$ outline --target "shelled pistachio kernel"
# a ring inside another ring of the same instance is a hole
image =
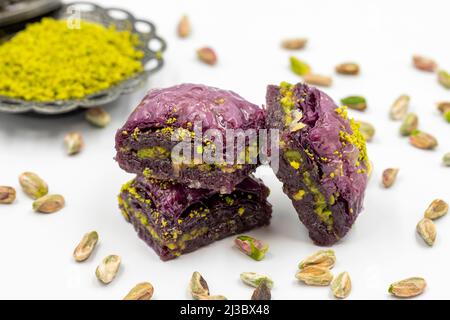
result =
[[[296,75],[303,76],[309,74],[311,71],[311,69],[309,65],[305,62],[293,56],[291,56],[290,59],[290,67],[293,73],[298,74]]]
[[[310,73],[303,76],[303,78],[304,82],[311,85],[323,86],[324,87],[329,87],[331,86],[333,81],[331,77],[318,74],[312,74]]]
[[[432,220],[435,220],[447,214],[449,209],[449,205],[444,201],[440,199],[435,199],[429,206],[426,210],[424,214],[424,217]]]
[[[33,199],[37,199],[42,197],[48,194],[48,187],[47,183],[36,174],[31,172],[23,172],[19,177],[19,182],[23,190],[27,195]]]
[[[414,55],[413,58],[413,65],[418,69],[424,71],[430,72],[434,72],[437,68],[437,64],[434,60],[427,57],[422,56],[418,55]]]
[[[74,258],[77,262],[81,262],[87,260],[90,256],[94,249],[98,241],[98,233],[95,231],[91,231],[93,232],[86,233],[83,237],[81,241],[75,249],[73,255]]]
[[[414,277],[406,279],[391,284],[388,290],[389,293],[397,297],[406,298],[414,297],[419,295],[423,293],[426,287],[426,283],[425,279],[418,277]]]
[[[352,284],[351,283],[351,279],[348,273],[349,272],[342,272],[332,281],[331,285],[331,289],[335,297],[341,299],[348,297],[351,291]]]
[[[437,140],[431,135],[427,133],[419,131],[416,131],[411,134],[409,138],[410,144],[417,148],[426,150],[430,150],[435,148],[438,144]]]
[[[253,287],[258,287],[259,284],[263,281],[267,282],[267,284],[269,288],[273,288],[273,280],[269,277],[265,275],[252,272],[245,272],[241,273],[240,278],[244,283]]]
[[[98,280],[105,284],[108,284],[112,282],[116,276],[119,270],[121,262],[121,258],[117,255],[110,255],[106,257],[105,257],[102,261],[97,268],[95,273]]]
[[[348,63],[344,63],[337,65],[335,69],[338,74],[349,75],[358,75],[360,70],[359,64],[351,62],[346,62]]]
[[[438,73],[438,80],[441,85],[447,89],[450,89],[450,74],[447,72],[443,70],[440,70]]]
[[[109,113],[104,109],[100,107],[96,107],[94,108],[90,108],[86,111],[85,115],[88,122],[97,127],[102,128],[106,127],[111,121],[111,117]]]
[[[301,261],[298,266],[300,270],[310,266],[315,266],[322,267],[330,269],[334,267],[336,260],[335,252],[332,250],[321,250],[309,256],[305,259]]]
[[[392,105],[390,111],[390,118],[393,120],[401,120],[405,117],[407,113],[409,108],[410,98],[408,95],[402,95],[396,99]]]
[[[64,143],[66,147],[66,151],[68,155],[73,155],[77,154],[83,149],[84,145],[84,143],[83,138],[81,134],[77,132],[71,132],[67,134],[66,135],[64,139]]]
[[[197,56],[199,60],[209,65],[215,65],[217,62],[217,55],[213,49],[209,47],[204,47],[197,50]]]
[[[436,238],[436,234],[437,234],[436,228],[432,220],[427,218],[423,218],[417,225],[417,231],[419,234],[423,239],[429,246],[433,246]]]
[[[376,131],[374,126],[371,124],[367,122],[362,121],[358,121],[358,122],[360,126],[360,132],[362,133],[366,140],[368,142],[372,141]]]
[[[450,153],[446,153],[443,157],[443,164],[448,167],[450,167]]]
[[[249,236],[240,236],[235,239],[235,244],[241,251],[255,260],[259,261],[263,259],[269,248],[269,246],[261,241],[261,240],[256,239]]]
[[[151,283],[147,282],[143,282],[138,284],[130,290],[130,292],[122,299],[125,300],[151,300],[152,297],[154,292],[154,289]]]
[[[444,101],[437,103],[437,107],[439,111],[443,114],[444,114],[450,111],[450,101]]]
[[[38,199],[33,202],[33,210],[37,212],[48,214],[54,213],[60,210],[64,207],[65,203],[64,197],[60,195],[46,195]]]
[[[271,288],[268,283],[267,281],[263,280],[263,281],[259,283],[259,284],[254,291],[251,297],[251,300],[257,301],[258,300],[262,301],[266,300],[265,301],[271,300]]]
[[[415,113],[410,113],[406,115],[400,128],[400,134],[403,136],[408,136],[410,135],[418,129],[419,122],[418,117]]]
[[[177,27],[177,32],[179,37],[184,38],[188,37],[191,32],[191,24],[189,19],[188,16],[184,15],[183,15],[180,20]]]
[[[16,192],[14,188],[7,186],[0,186],[0,204],[9,204],[13,203],[16,197]]]
[[[289,38],[291,39],[286,39],[282,41],[281,45],[284,49],[293,50],[303,49],[306,46],[308,39],[304,38]]]
[[[327,286],[332,282],[333,276],[329,269],[325,267],[317,266],[308,266],[302,269],[296,274],[296,278],[301,281],[308,285],[317,286]]]
[[[193,298],[197,300],[202,300],[202,298],[211,296],[210,295],[209,288],[207,283],[205,279],[203,278],[199,272],[194,272],[191,278],[189,286],[189,290]]]
[[[365,98],[361,96],[351,96],[341,99],[341,103],[349,108],[354,110],[363,111],[367,109],[367,102]]]
[[[382,176],[382,183],[385,188],[390,188],[395,182],[400,169],[396,168],[389,168],[385,170],[384,169]]]

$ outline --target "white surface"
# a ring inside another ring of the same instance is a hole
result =
[[[352,299],[388,299],[387,288],[390,283],[411,276],[425,276],[429,286],[422,298],[449,298],[447,277],[450,264],[450,216],[437,221],[438,238],[434,247],[429,249],[416,235],[415,228],[429,202],[438,197],[450,201],[450,170],[441,165],[442,155],[450,150],[450,125],[445,123],[434,107],[437,101],[450,99],[449,91],[437,84],[435,76],[411,68],[411,54],[419,53],[433,57],[446,69],[450,69],[450,44],[447,31],[450,2],[445,1],[181,1],[104,0],[97,3],[125,8],[156,23],[159,32],[169,43],[165,68],[149,81],[147,87],[166,86],[184,82],[203,83],[234,90],[249,100],[259,104],[264,104],[266,84],[300,80],[288,69],[288,58],[292,53],[280,49],[279,42],[288,36],[307,36],[310,40],[307,49],[294,54],[310,63],[318,73],[333,74],[335,65],[346,60],[354,60],[362,65],[362,74],[357,77],[334,76],[334,86],[324,90],[337,100],[352,93],[367,96],[370,108],[364,113],[351,112],[352,116],[372,122],[378,131],[374,142],[369,144],[369,154],[376,167],[367,192],[364,211],[347,237],[334,247],[338,258],[334,273],[349,270],[353,283]],[[0,114],[0,185],[14,185],[19,193],[16,203],[10,206],[0,205],[0,298],[87,299],[121,299],[137,282],[150,281],[155,285],[155,299],[188,299],[187,284],[193,271],[199,270],[209,283],[212,293],[225,295],[230,299],[248,299],[253,291],[240,282],[239,274],[245,270],[270,274],[275,282],[273,299],[331,299],[330,288],[305,287],[294,278],[299,260],[319,249],[311,243],[289,200],[282,192],[280,184],[266,167],[258,173],[272,189],[270,200],[274,210],[272,226],[250,233],[268,242],[272,248],[264,261],[256,263],[233,248],[232,239],[224,240],[170,262],[163,263],[136,235],[132,227],[124,221],[117,207],[116,196],[122,184],[132,177],[118,168],[114,160],[114,133],[145,94],[144,90],[122,98],[108,108],[114,119],[108,128],[101,130],[90,127],[80,114],[59,118],[40,118]],[[397,135],[399,123],[390,121],[387,114],[392,101],[403,92],[412,95],[411,109],[420,115],[421,128],[434,134],[441,142],[436,151],[426,152],[411,147],[407,140]],[[26,170],[36,172],[48,182],[51,192],[66,196],[67,207],[55,215],[42,215],[31,212],[31,201],[20,190],[17,180],[19,174]],[[115,281],[106,287],[98,283],[93,273],[102,257],[113,253],[123,256],[123,265]],[[100,244],[86,263],[78,264],[72,260],[72,251],[84,233],[96,229],[100,235]],[[72,158],[66,157],[62,144],[64,133],[77,129],[85,135],[86,147],[82,154]],[[209,44],[217,50],[219,61],[217,67],[209,67],[196,61],[195,48]],[[190,39],[180,40],[175,35],[175,24],[183,13],[190,15],[194,30]],[[401,167],[397,184],[389,191],[379,186],[381,172],[385,167]]]

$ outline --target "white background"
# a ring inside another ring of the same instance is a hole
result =
[[[450,70],[450,42],[448,36],[449,1],[230,1],[172,1],[104,0],[97,3],[126,8],[138,16],[153,21],[169,44],[163,70],[149,80],[147,87],[108,106],[114,120],[107,129],[95,129],[85,122],[82,113],[53,118],[0,114],[0,185],[12,185],[18,189],[17,203],[9,206],[0,205],[0,298],[87,299],[121,299],[137,282],[150,281],[155,287],[154,299],[188,299],[187,285],[193,271],[199,270],[208,282],[213,294],[222,294],[231,299],[249,299],[253,290],[240,282],[239,274],[245,270],[269,274],[275,281],[273,299],[332,299],[329,288],[306,287],[294,278],[299,260],[319,249],[311,243],[289,200],[282,192],[280,184],[266,167],[259,170],[259,175],[272,189],[273,218],[271,227],[250,233],[270,243],[270,252],[263,262],[255,262],[233,248],[232,237],[170,262],[162,262],[136,235],[132,227],[124,221],[117,207],[116,197],[122,184],[131,178],[114,161],[114,134],[150,87],[164,87],[185,82],[201,83],[234,90],[249,100],[260,105],[264,104],[266,85],[283,81],[298,82],[299,78],[290,72],[287,59],[293,53],[280,49],[280,41],[287,37],[305,36],[310,39],[307,49],[293,54],[310,63],[315,72],[333,75],[334,86],[325,90],[336,100],[351,94],[364,95],[370,105],[365,113],[351,112],[352,116],[372,122],[378,130],[375,140],[369,144],[369,154],[375,166],[373,177],[368,187],[364,210],[350,234],[334,247],[338,260],[334,272],[349,271],[353,282],[352,299],[390,299],[387,290],[390,283],[411,276],[424,276],[429,286],[422,298],[448,298],[448,272],[450,265],[450,216],[437,221],[438,236],[434,248],[428,248],[416,234],[415,228],[428,204],[437,197],[450,201],[450,169],[440,165],[443,154],[450,151],[450,125],[444,122],[434,106],[437,101],[450,99],[450,93],[438,84],[435,75],[417,71],[411,67],[411,54],[418,53],[435,58],[444,69]],[[416,149],[398,135],[399,123],[388,120],[387,114],[392,101],[403,92],[412,96],[411,109],[419,114],[421,128],[435,135],[441,143],[436,150],[429,152]],[[19,189],[17,178],[22,171],[35,171],[49,183],[51,193],[60,193],[66,197],[67,207],[53,215],[39,215],[30,210],[32,202]],[[120,254],[124,262],[117,278],[108,286],[101,285],[94,276],[96,265],[108,254]],[[86,263],[78,264],[72,260],[72,251],[84,233],[96,229],[100,235],[100,244]],[[86,147],[83,153],[72,158],[65,155],[62,141],[65,134],[73,129],[84,133]],[[220,62],[214,68],[196,61],[195,49],[208,44],[217,50]],[[347,60],[354,60],[363,67],[359,77],[334,76],[334,66]],[[188,14],[193,24],[193,35],[182,41],[176,37],[175,27],[182,13]],[[387,167],[401,167],[397,183],[390,191],[380,187],[381,172]]]

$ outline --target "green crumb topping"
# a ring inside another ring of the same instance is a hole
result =
[[[300,167],[300,163],[296,161],[291,161],[290,163],[291,167],[292,167],[296,170],[298,170]]]
[[[293,195],[293,199],[297,201],[301,201],[304,197],[304,195],[307,193],[303,190],[299,190],[298,192]]]
[[[138,158],[143,159],[148,159],[146,158],[155,159],[165,159],[170,157],[170,151],[165,148],[158,146],[153,146],[155,147],[144,148],[137,151],[137,154]]]
[[[336,107],[335,111],[340,117],[346,120],[348,119],[348,111],[346,106],[341,106],[337,108]]]
[[[137,141],[140,134],[141,133],[139,128],[137,127],[133,130],[132,137],[135,141]]]
[[[102,25],[82,20],[79,28],[70,28],[68,20],[57,20],[50,18],[44,18],[40,22],[29,24],[26,29],[18,33],[14,37],[0,45],[0,95],[31,101],[46,101],[79,99],[109,88],[143,70],[142,59],[144,52],[137,50],[139,40],[138,36],[127,31],[116,30],[114,26],[106,27]]]
[[[238,209],[238,213],[240,217],[241,216],[245,213],[245,208],[242,207]]]
[[[294,93],[293,91],[294,87],[293,85],[286,82],[282,82],[280,85],[280,96],[281,94],[280,103],[282,108],[285,116],[285,125],[288,126],[293,120],[291,113],[291,111],[295,108]]]
[[[231,199],[233,198],[227,196],[226,198],[225,196],[225,201],[227,205],[232,206],[234,203],[234,199]]]
[[[349,143],[355,146],[359,150],[359,154],[358,161],[363,162],[367,167],[368,159],[366,145],[366,141],[364,135],[360,132],[359,128],[360,126],[358,122],[353,119],[350,119],[350,126],[352,131],[352,135],[345,131],[340,130],[340,138],[343,145]]]
[[[147,168],[146,167],[143,171],[143,173],[142,173],[145,178],[151,178],[153,175],[153,171],[151,169]]]

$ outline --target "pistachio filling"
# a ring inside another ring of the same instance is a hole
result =
[[[159,146],[155,146],[151,147],[143,148],[137,151],[137,154],[138,158],[143,159],[165,159],[170,157],[171,153],[170,151],[163,147]]]

